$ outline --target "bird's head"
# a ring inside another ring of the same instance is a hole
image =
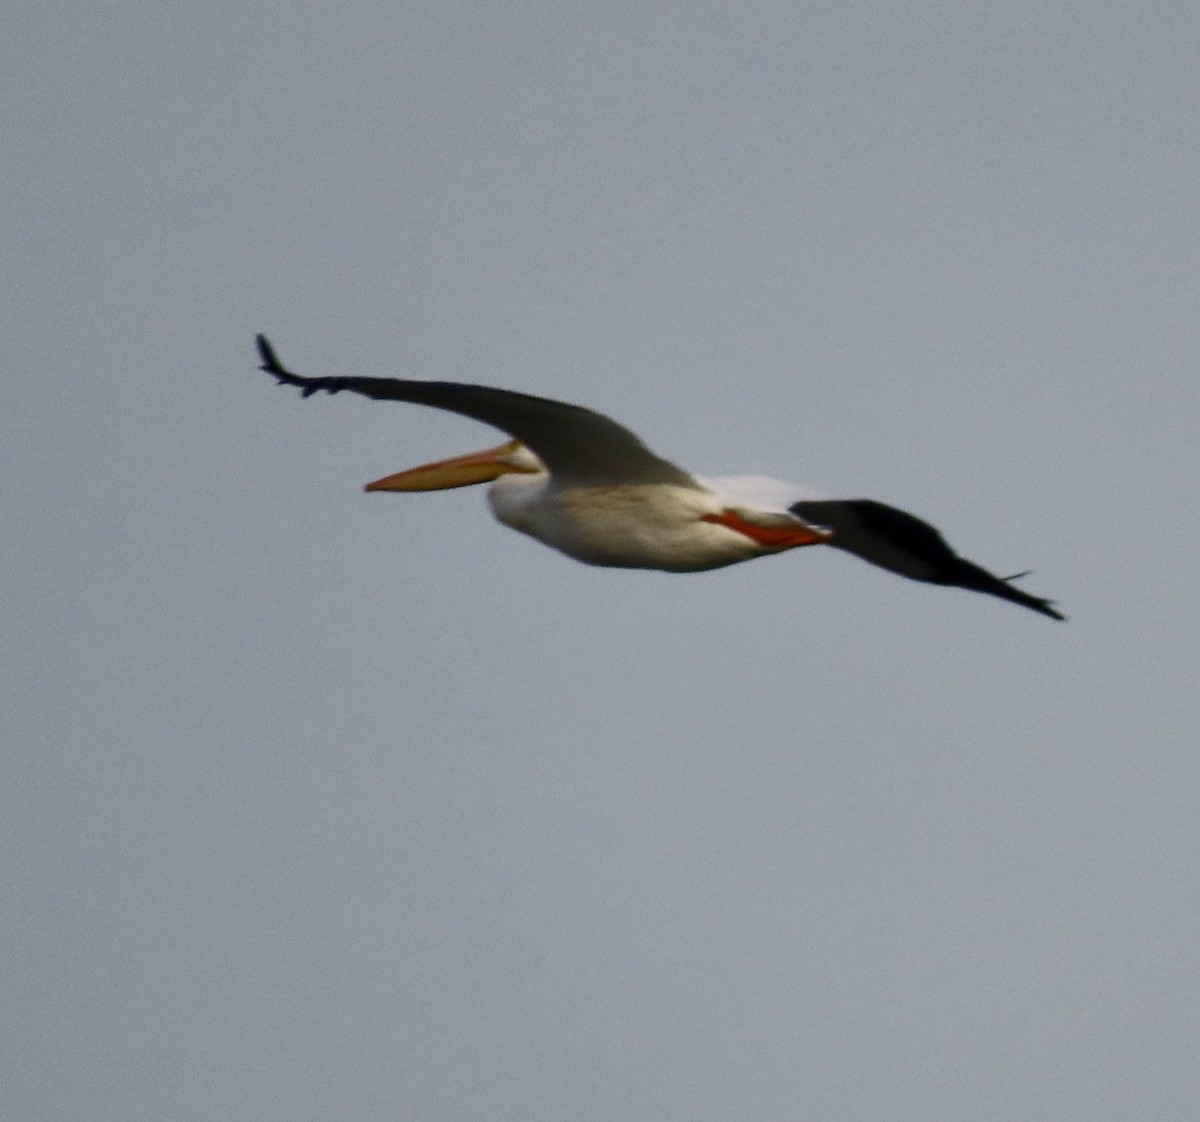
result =
[[[544,473],[546,469],[539,458],[519,441],[513,440],[497,447],[412,468],[379,479],[365,485],[365,491],[389,491],[408,492],[429,491],[455,488],[488,482],[508,473],[531,474]]]

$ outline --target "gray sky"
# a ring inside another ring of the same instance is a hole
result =
[[[8,13],[0,63],[7,117],[2,183],[6,388],[1,495],[6,767],[0,802],[0,1061],[10,1117],[52,1120],[920,1120],[1190,1119],[1200,1098],[1197,511],[1200,317],[1200,11],[1194,4],[472,3],[310,5],[199,2],[188,5],[42,3]],[[1067,625],[966,592],[918,586],[822,548],[691,577],[588,569],[493,524],[480,492],[364,496],[367,479],[494,441],[484,427],[419,408],[297,397],[254,371],[253,331],[266,330],[295,369],[474,380],[576,401],[610,412],[679,464],[706,474],[757,472],[901,505],[935,522],[965,554],[1061,602]]]

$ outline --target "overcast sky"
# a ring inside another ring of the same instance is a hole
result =
[[[1200,1098],[1200,616],[1196,592],[1200,440],[1200,9],[1193,3],[378,3],[49,3],[10,10],[0,48],[7,156],[0,167],[5,364],[0,512],[4,781],[0,786],[0,1081],[10,1118],[64,1122],[412,1120],[638,1122],[1190,1119]],[[930,520],[968,557],[1060,602],[1065,625],[988,597],[914,584],[822,547],[689,577],[586,568],[491,522],[481,491],[364,496],[368,479],[496,442],[494,430],[418,407],[296,395],[255,370],[258,329],[295,369],[481,381],[585,404],[615,415],[671,460],[702,474],[759,473],[897,504]]]

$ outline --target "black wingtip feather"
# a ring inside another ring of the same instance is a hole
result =
[[[266,336],[260,333],[255,336],[256,345],[261,359],[260,369],[274,375],[282,381],[287,372],[282,366],[274,350]]]
[[[1005,591],[1001,591],[995,588],[978,590],[988,591],[1038,612],[1059,621],[1065,621],[1067,617],[1054,608],[1054,601],[1027,593],[1013,585],[1013,581],[1029,574],[1027,572],[999,579]]]
[[[1002,579],[1002,583],[1009,587],[1010,592],[1015,593],[1018,597],[1017,602],[1058,621],[1066,621],[1067,617],[1054,607],[1055,601],[1045,598],[1037,597],[1027,593],[1020,589],[1013,587],[1013,581],[1029,574],[1029,571]]]
[[[260,369],[276,378],[277,383],[291,385],[300,389],[302,397],[307,397],[324,388],[332,394],[341,386],[333,384],[334,379],[322,378],[311,378],[295,374],[283,366],[270,342],[265,335],[258,333],[255,338],[257,349],[262,360]]]
[[[1025,573],[1013,577],[999,578],[971,562],[958,557],[954,563],[947,566],[943,573],[935,582],[959,587],[992,595],[1020,605],[1059,621],[1065,621],[1066,617],[1054,608],[1052,600],[1032,595],[1010,583]]]

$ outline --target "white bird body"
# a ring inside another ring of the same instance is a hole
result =
[[[502,474],[489,486],[488,501],[497,521],[547,544],[578,561],[599,566],[654,569],[675,572],[701,571],[725,566],[777,551],[714,519],[729,509],[719,495],[706,487],[687,488],[672,484],[619,484],[604,486],[556,485],[550,475]],[[807,528],[802,521],[780,511],[778,518],[801,530]]]
[[[1057,619],[1064,618],[1044,599],[1031,595],[956,554],[933,526],[899,509],[868,499],[826,499],[793,485],[760,476],[697,478],[656,455],[634,434],[610,418],[582,407],[485,386],[371,377],[304,377],[283,368],[266,338],[257,337],[263,370],[304,393],[350,391],[375,399],[430,405],[492,424],[515,438],[501,446],[396,473],[366,485],[369,491],[424,491],[491,482],[487,499],[498,521],[589,565],[687,572],[708,570],[803,546],[829,544],[911,579],[966,588],[1000,597]]]

